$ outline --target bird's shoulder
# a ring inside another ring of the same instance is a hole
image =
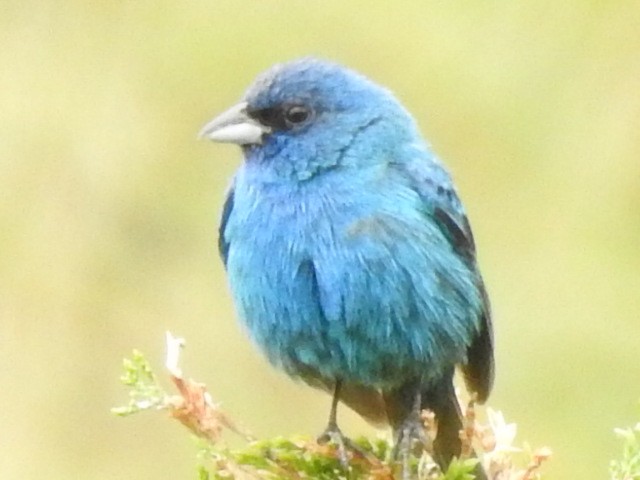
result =
[[[432,154],[422,153],[408,161],[390,163],[389,167],[393,170],[395,175],[399,176],[408,187],[418,195],[421,203],[421,208],[429,219],[435,223],[447,238],[454,249],[460,256],[473,263],[476,253],[475,242],[469,221],[450,174],[440,162]]]
[[[232,183],[227,190],[223,206],[218,233],[218,250],[225,266],[226,266],[230,244],[229,240],[226,238],[225,233],[226,227],[234,207],[234,196],[235,192],[234,183]]]

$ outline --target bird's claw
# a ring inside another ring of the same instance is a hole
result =
[[[421,446],[421,451],[426,450],[430,450],[431,446],[431,441],[425,432],[425,428],[419,416],[413,415],[403,422],[402,426],[398,429],[398,433],[392,453],[392,459],[396,461],[400,460],[402,468],[402,480],[411,480],[411,469],[410,460],[412,453],[416,452],[416,444]]]
[[[344,469],[345,470],[349,470],[349,457],[347,451],[354,452],[364,457],[367,457],[367,453],[360,447],[342,433],[338,426],[334,424],[329,424],[325,430],[317,439],[318,444],[323,445],[330,442],[336,445],[339,462]]]

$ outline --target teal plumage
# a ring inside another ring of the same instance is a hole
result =
[[[303,59],[274,67],[258,78],[240,105],[206,125],[202,135],[242,145],[245,160],[235,176],[223,212],[219,243],[237,310],[251,335],[274,365],[314,386],[329,390],[373,422],[390,422],[401,442],[403,435],[417,436],[410,423],[418,406],[434,409],[440,423],[435,456],[444,468],[459,451],[459,412],[451,380],[456,364],[461,366],[470,389],[483,401],[489,394],[493,379],[493,343],[488,300],[476,260],[475,247],[470,227],[449,174],[419,134],[414,120],[390,92],[342,66],[314,59]]]

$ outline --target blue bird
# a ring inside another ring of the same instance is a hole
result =
[[[239,316],[272,364],[308,384],[334,393],[328,426],[320,440],[334,440],[342,450],[352,445],[337,426],[337,403],[343,402],[374,424],[389,424],[394,431],[395,453],[406,460],[416,441],[425,442],[420,410],[433,410],[439,426],[433,447],[435,460],[444,470],[460,451],[461,416],[453,385],[454,368],[460,365],[468,388],[483,403],[490,393],[494,377],[493,338],[488,297],[478,268],[473,235],[449,174],[421,136],[413,119],[392,93],[359,74],[334,63],[309,57],[275,66],[257,78],[240,103],[209,122],[200,134],[214,141],[240,144],[245,160],[234,177],[225,202],[220,226],[219,247]],[[477,478],[486,478],[478,466]]]

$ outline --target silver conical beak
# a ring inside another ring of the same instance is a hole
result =
[[[247,103],[243,102],[232,107],[216,117],[205,125],[199,133],[199,138],[206,138],[213,141],[223,143],[232,143],[240,145],[261,144],[263,135],[270,132],[270,129],[252,118],[247,113]]]

